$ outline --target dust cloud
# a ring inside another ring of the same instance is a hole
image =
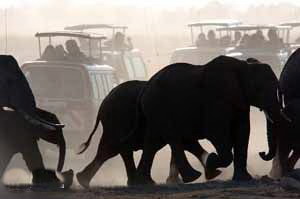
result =
[[[5,46],[6,41],[5,37],[4,18],[0,18],[0,53],[14,54],[20,63],[38,58],[38,44],[33,35],[37,32],[61,30],[66,26],[87,23],[99,23],[120,24],[129,25],[128,35],[132,37],[134,45],[141,50],[151,75],[169,63],[171,52],[176,48],[190,45],[189,30],[186,25],[190,22],[206,19],[237,19],[247,23],[259,23],[276,24],[287,21],[299,20],[300,7],[289,3],[281,3],[266,5],[255,4],[241,10],[230,3],[221,3],[221,1],[209,1],[204,5],[199,6],[171,7],[140,6],[130,5],[113,5],[103,2],[88,4],[77,4],[70,1],[52,0],[37,5],[23,4],[7,8],[7,50]],[[249,146],[248,168],[252,175],[264,175],[269,171],[271,163],[260,160],[257,152],[267,150],[267,145],[265,125],[265,119],[262,113],[255,109],[251,109],[251,136]],[[125,185],[127,180],[124,165],[119,156],[106,162],[92,181],[92,185],[110,186],[115,185]],[[97,132],[92,144],[86,155],[80,156],[76,155],[74,151],[67,151],[66,169],[73,168],[75,172],[81,170],[94,156],[101,134]],[[154,180],[163,184],[168,176],[170,156],[169,148],[165,147],[156,156],[152,172]],[[7,183],[25,183],[30,181],[30,175],[25,171],[17,169],[8,170],[4,178]],[[232,166],[224,170],[219,179],[229,179],[232,175]],[[188,154],[190,161],[196,169],[203,171],[202,167],[192,155]],[[45,160],[48,167],[55,168],[57,162]],[[207,150],[213,151],[213,147],[205,141],[201,141]],[[51,156],[56,159],[57,151],[50,151]],[[19,162],[18,157],[12,161],[11,166]],[[300,35],[298,33],[290,36],[292,40]],[[4,9],[1,9],[0,15],[4,17]],[[138,163],[140,151],[135,156]],[[203,176],[198,180],[203,182]],[[272,15],[269,13],[277,13]]]

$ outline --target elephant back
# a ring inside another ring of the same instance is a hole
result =
[[[284,67],[280,76],[280,86],[283,93],[285,97],[286,102],[291,99],[300,98],[300,82],[299,84],[300,76],[300,49],[297,49],[289,58]]]

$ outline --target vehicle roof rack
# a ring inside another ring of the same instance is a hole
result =
[[[68,26],[63,29],[66,30],[79,30],[81,31],[89,29],[122,29],[124,30],[129,28],[126,26],[121,26],[109,24],[79,24],[81,25]]]
[[[237,25],[239,26],[234,26],[218,28],[217,31],[231,30],[232,31],[248,31],[255,30],[272,29],[280,30],[287,29],[287,30],[291,29],[291,26],[287,26],[273,25]]]
[[[281,23],[280,26],[289,26],[293,28],[295,27],[299,27],[300,25],[300,21],[293,21],[289,22]]]
[[[48,38],[49,40],[49,44],[53,43],[52,42],[51,38],[54,37],[69,37],[84,38],[89,40],[89,56],[93,55],[92,54],[91,40],[99,40],[100,42],[100,46],[99,50],[100,54],[100,57],[102,57],[102,49],[101,44],[102,40],[106,39],[107,37],[100,34],[90,33],[82,32],[64,31],[56,31],[52,32],[39,32],[35,34],[36,35],[34,36],[38,38],[39,52],[40,58],[42,54],[41,49],[42,49],[41,44],[41,38]]]
[[[35,34],[35,37],[39,37],[37,38],[44,37],[48,37],[48,38],[52,37],[56,37],[60,36],[65,37],[74,37],[90,39],[97,39],[102,40],[107,38],[107,37],[102,35],[93,33],[79,32],[61,31],[56,31],[54,32],[39,32]]]
[[[242,22],[237,20],[226,19],[223,19],[219,20],[205,20],[197,22],[191,23],[188,24],[189,27],[193,27],[206,26],[231,26],[238,25],[242,24]]]

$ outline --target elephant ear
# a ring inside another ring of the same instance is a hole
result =
[[[240,79],[237,72],[236,71],[236,67],[232,67],[227,65],[228,66],[222,66],[215,70],[210,71],[205,74],[206,89],[205,93],[207,94],[214,99],[218,101],[222,100],[224,102],[231,105],[236,108],[242,110],[247,110],[249,107],[249,103],[248,103],[244,94],[245,93],[241,84]]]
[[[234,107],[240,110],[248,110],[250,105],[247,100],[246,95],[245,97],[245,92],[241,83],[240,79],[235,71],[234,71],[232,72],[231,72],[227,75],[226,80],[227,83],[224,83],[224,97],[226,101],[231,103],[233,107]]]

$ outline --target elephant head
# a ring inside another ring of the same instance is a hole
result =
[[[250,104],[257,107],[265,113],[267,124],[267,134],[269,150],[268,154],[265,154],[265,152],[260,152],[259,154],[263,160],[271,160],[275,156],[276,152],[276,148],[277,136],[281,129],[283,124],[289,119],[282,111],[281,98],[281,93],[279,87],[279,82],[275,74],[269,65],[261,63],[257,60],[255,61],[247,62],[247,69],[243,70],[243,79],[245,79],[244,86],[245,94],[247,99]]]
[[[26,79],[14,57],[9,55],[0,55],[0,107],[8,107],[13,109],[23,116],[27,120],[32,124],[41,126],[49,130],[53,130],[59,128],[63,128],[64,125],[60,124],[55,124],[46,121],[38,117],[35,111],[36,107],[36,104],[34,96],[27,80]]]

